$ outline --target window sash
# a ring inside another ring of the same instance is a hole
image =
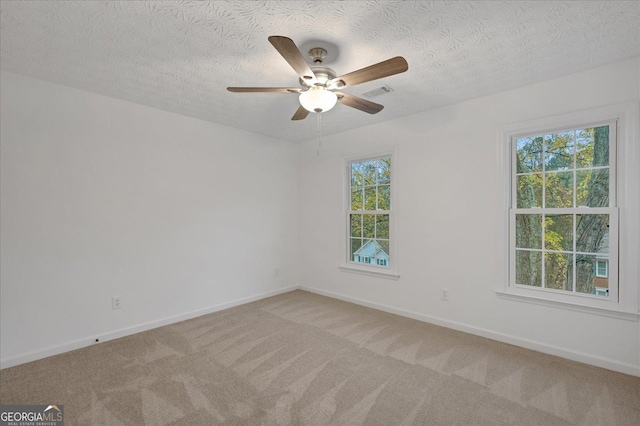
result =
[[[605,121],[598,121],[582,125],[537,131],[511,135],[510,142],[511,174],[510,178],[511,186],[511,208],[517,208],[517,177],[521,176],[550,173],[546,169],[544,151],[543,149],[541,159],[542,167],[541,171],[537,172],[517,173],[516,148],[516,142],[518,139],[543,135],[554,134],[573,131],[579,129],[600,127],[605,126],[609,126],[609,165],[586,168],[571,168],[565,172],[573,172],[575,177],[576,172],[587,170],[609,169],[609,207],[613,207],[617,206],[616,178],[617,174],[616,165],[617,161],[617,120],[607,120]],[[544,185],[542,187],[542,198],[544,201],[546,189]],[[563,172],[566,170],[554,170],[552,172]],[[573,197],[576,197],[574,189]],[[574,159],[576,154],[574,149]],[[575,181],[573,184],[575,190]],[[575,208],[581,208],[577,206]]]
[[[511,287],[558,294],[571,298],[579,297],[589,299],[618,301],[618,243],[619,231],[618,220],[619,208],[576,208],[574,209],[553,209],[562,210],[562,214],[609,214],[609,258],[608,265],[609,293],[608,297],[585,293],[575,291],[576,281],[576,271],[574,267],[572,274],[573,291],[552,289],[544,286],[545,264],[543,259],[541,266],[542,283],[540,287],[516,283],[516,215],[522,212],[518,209],[510,209],[510,230],[509,283]],[[577,251],[575,238],[573,238],[573,250],[554,250],[546,249],[543,240],[540,249],[517,248],[517,250],[539,252],[544,259],[545,253],[566,253],[574,255],[597,255],[597,253]],[[530,212],[542,215],[542,223],[546,214],[558,214],[554,211],[550,213],[542,209],[525,209]],[[572,259],[573,265],[576,259]]]

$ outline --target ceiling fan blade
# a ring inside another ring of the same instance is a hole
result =
[[[335,92],[338,97],[338,101],[347,106],[366,112],[370,114],[374,114],[380,112],[385,106],[364,99],[359,97],[340,92]]]
[[[330,84],[338,83],[342,81],[344,85],[339,87],[351,86],[370,81],[404,72],[408,70],[408,62],[402,57],[398,56],[390,59],[361,69],[335,78],[331,80]]]
[[[269,92],[298,93],[302,90],[299,88],[290,88],[268,87],[227,87],[227,90],[231,92],[241,93],[248,92]]]
[[[315,84],[317,81],[315,75],[307,63],[304,57],[295,44],[290,38],[279,36],[271,36],[267,38],[271,43],[296,72],[301,79],[311,85]]]
[[[306,118],[309,113],[310,112],[303,107],[301,105],[290,120],[302,120]]]

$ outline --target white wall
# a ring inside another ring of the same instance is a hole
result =
[[[102,96],[2,72],[1,117],[1,271],[0,358],[4,367],[92,343],[96,337],[107,339],[213,309],[240,299],[251,298],[296,284],[297,220],[297,191],[296,146],[286,142]],[[111,296],[122,296],[123,309],[111,310]]]
[[[93,343],[94,338],[108,339],[301,285],[312,290],[630,373],[640,367],[640,328],[637,322],[500,299],[493,291],[501,285],[497,216],[501,209],[497,133],[500,126],[547,116],[640,99],[640,63],[637,59],[324,138],[320,157],[316,157],[316,140],[296,146],[258,135],[8,73],[2,73],[1,136],[1,211],[0,360],[3,367]],[[342,158],[383,150],[396,145],[399,151],[400,279],[395,281],[339,271],[342,236]],[[111,296],[122,296],[122,310],[111,311]],[[450,302],[438,300],[441,286],[450,290]]]
[[[502,207],[503,183],[499,181],[500,169],[497,136],[500,127],[514,123],[640,99],[640,60],[635,59],[557,79],[323,138],[321,156],[316,155],[316,142],[312,140],[300,146],[299,157],[301,285],[320,292],[521,345],[634,374],[640,374],[640,330],[638,322],[497,298],[495,290],[503,284],[498,277],[506,259],[500,259],[498,220]],[[379,152],[395,144],[399,148],[399,245],[401,278],[397,281],[339,271],[343,228],[343,157]],[[439,291],[441,287],[449,288],[450,301],[440,301]],[[629,182],[635,189],[632,193],[639,197],[638,182]],[[636,268],[640,259],[629,259]]]

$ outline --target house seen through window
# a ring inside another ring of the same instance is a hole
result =
[[[350,187],[348,221],[348,257],[350,262],[385,268],[389,268],[390,249],[391,178],[391,158],[387,157],[349,163],[349,177]]]

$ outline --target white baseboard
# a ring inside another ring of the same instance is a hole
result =
[[[145,323],[93,336],[80,339],[43,349],[29,352],[13,357],[0,360],[0,369],[7,368],[85,347],[95,344],[98,338],[100,343],[131,335],[208,314],[220,311],[269,297],[289,292],[298,289],[297,285],[279,289],[252,296],[227,302],[206,308]]]
[[[515,336],[489,330],[453,321],[396,308],[362,299],[346,296],[336,293],[305,286],[298,286],[299,289],[313,293],[398,315],[460,331],[528,349],[607,369],[626,374],[640,377],[640,368],[637,366],[589,354]]]

